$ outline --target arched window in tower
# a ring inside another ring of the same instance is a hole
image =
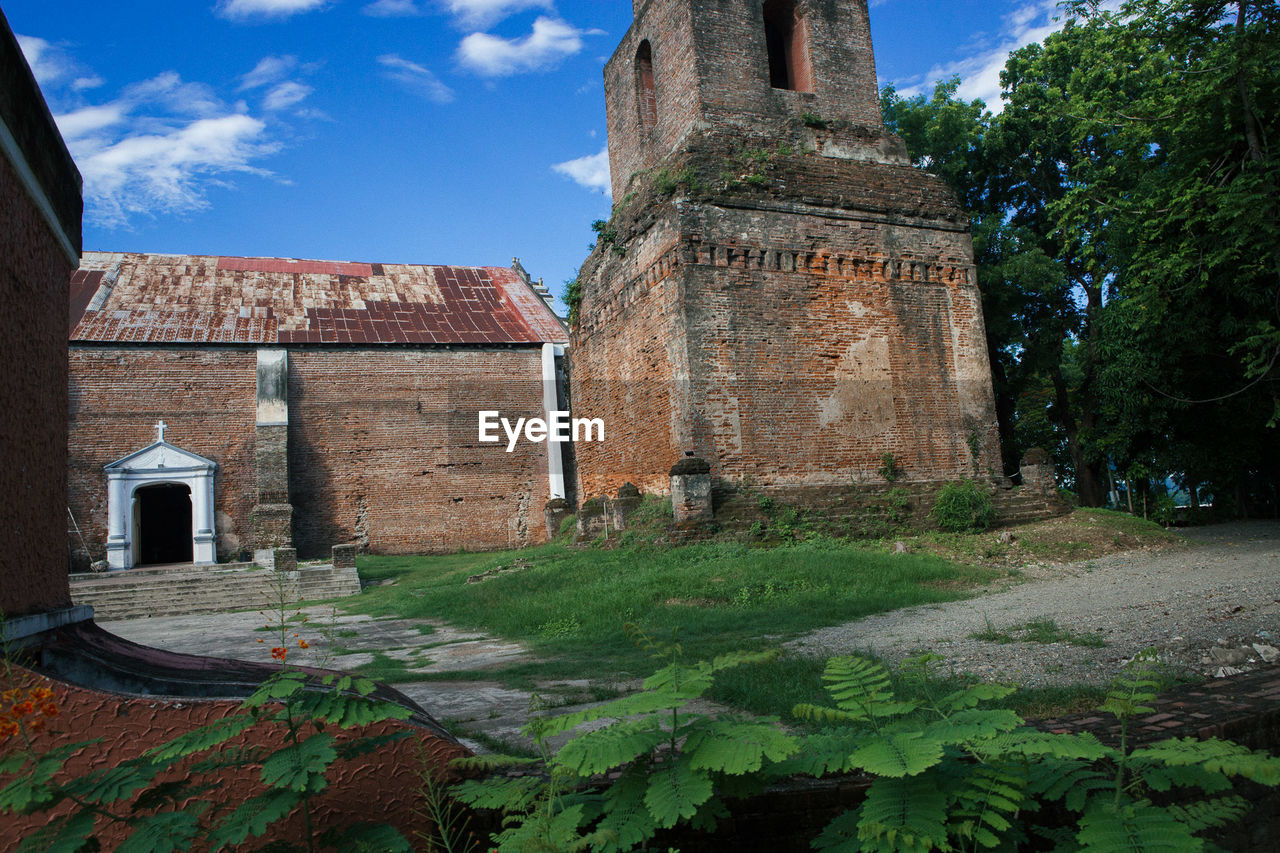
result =
[[[764,4],[763,13],[771,86],[775,88],[807,92],[812,91],[812,75],[805,20],[798,14],[794,0],[767,0]]]
[[[636,71],[638,106],[640,122],[643,131],[648,132],[657,124],[657,107],[651,45],[648,40],[643,40],[638,49],[636,59]]]

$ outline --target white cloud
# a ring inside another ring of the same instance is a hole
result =
[[[552,170],[569,178],[585,188],[599,191],[607,195],[610,194],[610,168],[607,148],[603,148],[599,153],[553,165]]]
[[[584,46],[581,36],[598,34],[598,31],[581,31],[562,20],[540,16],[533,24],[532,32],[527,36],[515,39],[506,39],[486,33],[473,33],[465,37],[458,48],[457,57],[461,65],[485,76],[503,76],[549,68],[565,58],[581,51]]]
[[[251,18],[282,18],[309,11],[324,6],[327,0],[222,0],[218,7],[218,11],[223,17],[239,20]]]
[[[538,8],[553,10],[552,0],[443,0],[445,7],[457,20],[459,26],[472,29],[483,29],[525,9]]]
[[[94,75],[75,78],[71,85],[74,91],[82,91],[100,87],[105,84],[105,80],[99,76]]]
[[[287,81],[274,86],[263,100],[264,109],[275,111],[286,109],[299,103],[310,95],[313,91],[312,87],[293,81]]]
[[[205,185],[220,183],[222,174],[238,172],[268,175],[250,163],[279,149],[277,145],[266,140],[266,125],[258,119],[242,114],[232,114],[214,118],[202,118],[164,133],[133,135],[105,144],[93,137],[71,146],[85,181],[85,194],[89,219],[108,227],[125,227],[132,216],[162,213],[180,213],[206,208]]]
[[[289,75],[298,64],[297,57],[289,55],[268,56],[259,61],[253,69],[242,77],[237,91],[249,90],[265,86],[278,81]]]
[[[925,75],[898,89],[902,95],[909,96],[930,91],[935,82],[947,80],[958,75],[962,80],[956,96],[964,100],[982,99],[993,112],[999,112],[1002,108],[1000,76],[1010,53],[1024,46],[1041,41],[1062,27],[1062,21],[1054,19],[1058,12],[1057,0],[1028,0],[1005,16],[1003,29],[995,46],[985,51],[955,62],[933,66]],[[1115,0],[1102,3],[1105,8],[1116,6]]]
[[[379,56],[378,62],[385,70],[385,75],[399,83],[410,91],[435,103],[445,104],[454,100],[454,92],[446,85],[430,70],[418,64],[393,54]]]
[[[58,116],[56,122],[65,140],[69,141],[79,139],[125,122],[127,114],[126,106],[118,102],[99,106],[91,106]]]
[[[176,72],[166,72],[125,87],[114,100],[85,106],[73,80],[62,91],[76,92],[71,98],[80,105],[56,115],[56,121],[83,175],[87,221],[109,228],[125,228],[138,215],[179,214],[207,207],[207,188],[226,183],[226,176],[234,173],[269,174],[255,165],[258,160],[280,149],[263,120],[250,115],[244,102],[228,105],[208,85],[184,81]],[[309,87],[287,83],[280,84],[267,95],[281,106],[292,106],[310,93]],[[291,91],[290,85],[299,86],[305,91]]]
[[[364,14],[376,17],[411,17],[424,14],[414,0],[377,0],[361,9]]]
[[[67,64],[50,42],[41,38],[15,34],[20,47],[33,74],[41,86],[49,85],[67,74],[69,70]]]

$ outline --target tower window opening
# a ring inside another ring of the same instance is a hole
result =
[[[794,0],[767,0],[763,8],[764,25],[769,66],[770,84],[773,88],[807,92],[812,91],[812,76],[807,39],[807,29],[804,19],[798,14]]]
[[[657,124],[657,106],[651,44],[646,40],[641,43],[636,55],[636,69],[638,108],[641,127],[643,131],[648,132]]]

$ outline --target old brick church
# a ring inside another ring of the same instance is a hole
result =
[[[72,283],[69,503],[89,554],[118,568],[175,556],[205,562],[292,541],[305,556],[349,540],[381,553],[520,546],[544,539],[543,507],[550,498],[572,496],[575,476],[554,445],[522,443],[515,452],[477,444],[476,415],[485,408],[535,416],[555,408],[566,387],[558,358],[568,351],[573,415],[604,420],[607,440],[575,447],[577,496],[612,494],[626,481],[663,494],[673,462],[695,453],[721,482],[805,488],[870,480],[891,453],[912,481],[940,481],[989,473],[1000,466],[992,390],[967,220],[941,181],[912,167],[901,141],[883,130],[865,0],[635,0],[635,21],[605,69],[614,215],[580,273],[581,300],[570,336],[520,270],[157,255],[87,254]],[[156,541],[174,501],[192,520],[175,542]]]

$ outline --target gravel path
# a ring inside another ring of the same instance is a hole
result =
[[[1280,522],[1243,522],[1187,531],[1190,546],[1154,552],[1127,552],[1067,565],[1024,567],[1025,583],[968,600],[900,610],[813,632],[788,644],[793,650],[815,656],[869,651],[893,663],[922,650],[939,654],[955,671],[973,673],[984,679],[1014,682],[1029,687],[1079,683],[1106,684],[1138,652],[1153,645],[1169,663],[1208,675],[1247,669],[1273,656],[1280,639]],[[971,637],[993,629],[1017,637],[1017,628],[1035,620],[1052,620],[1060,631],[1082,638],[1092,634],[1106,643],[1098,648],[1064,642],[994,642]]]

